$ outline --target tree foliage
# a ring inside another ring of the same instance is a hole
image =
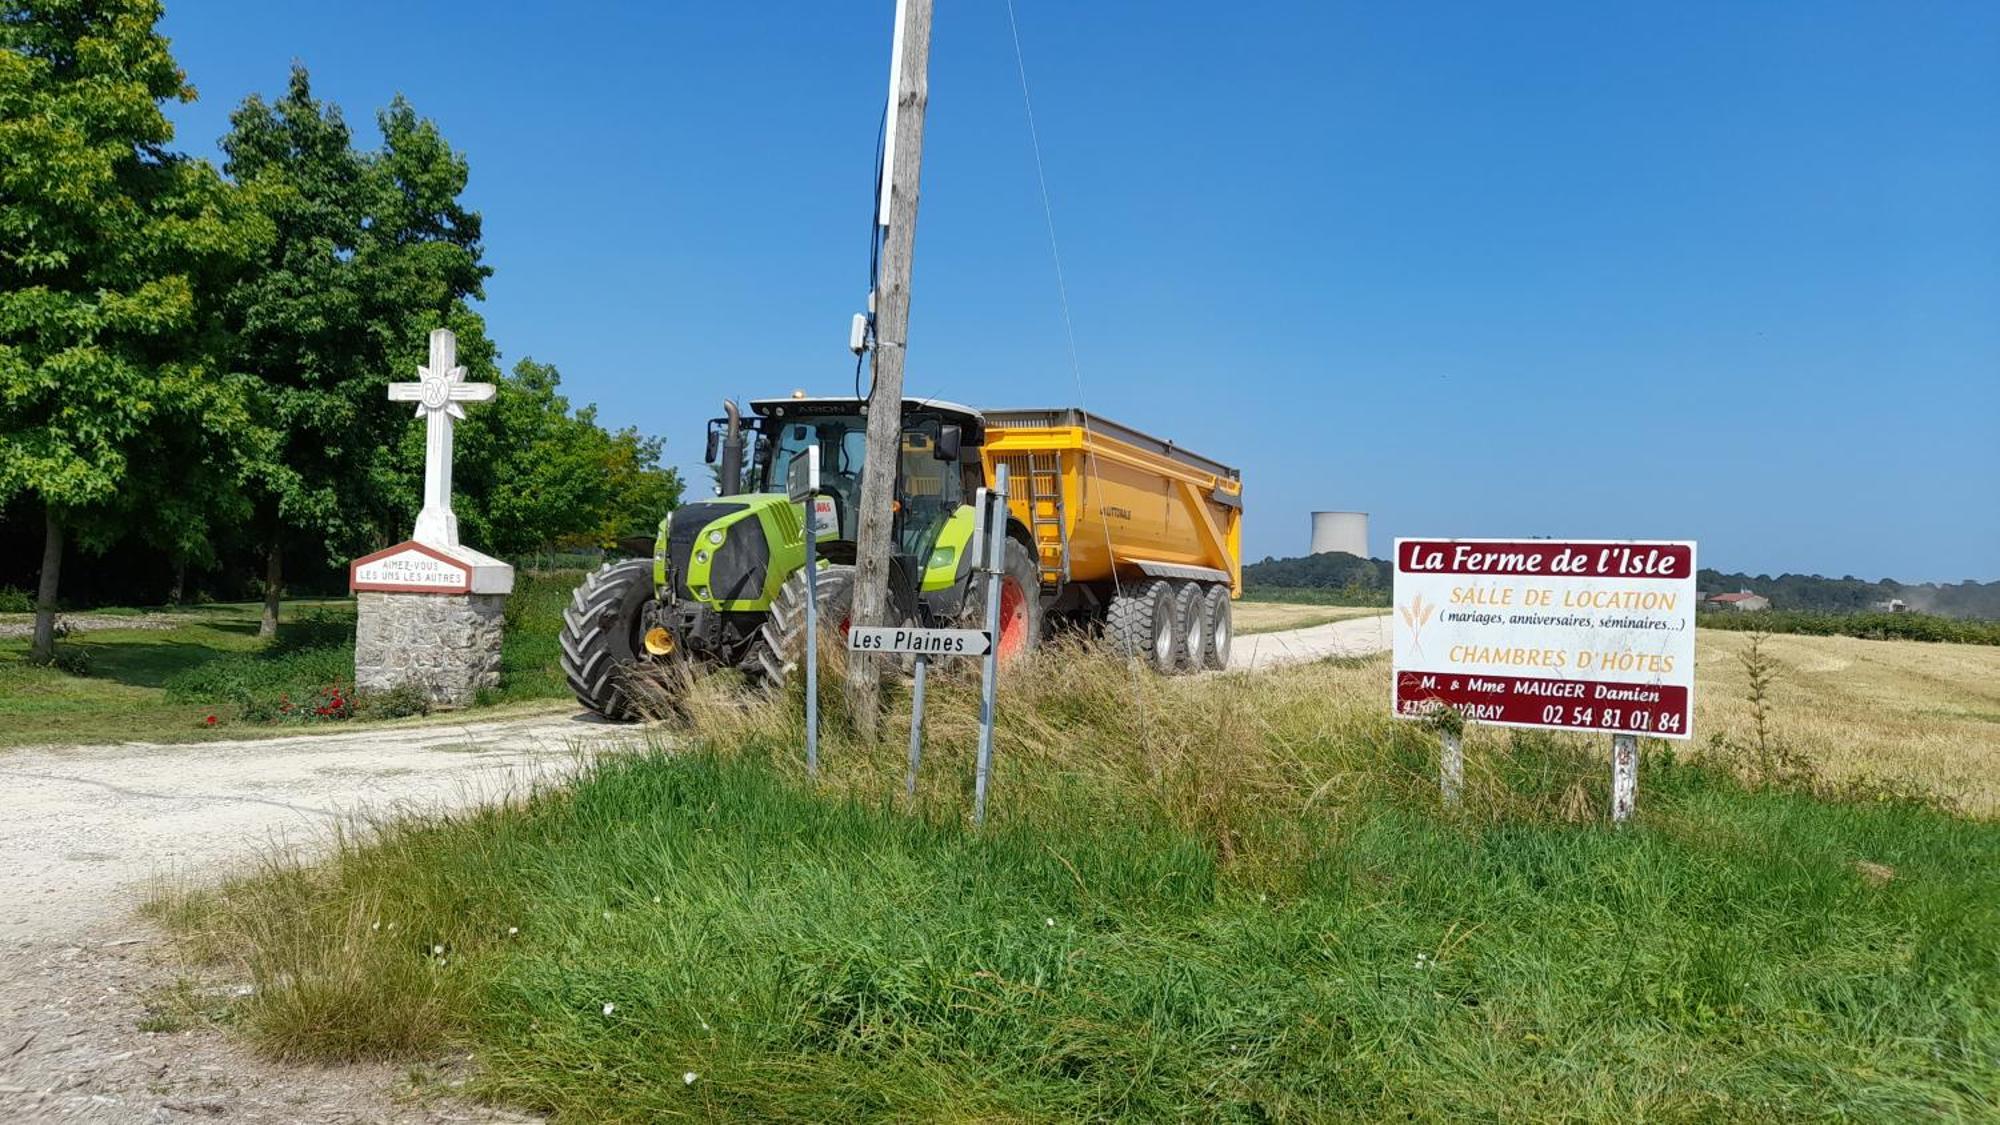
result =
[[[608,431],[598,423],[594,406],[574,410],[559,391],[560,375],[554,366],[523,359],[501,380],[494,401],[470,412],[456,430],[455,501],[462,537],[490,552],[518,556],[549,545],[593,547],[614,545],[620,538],[653,532],[660,517],[678,502],[682,486],[676,472],[659,467],[660,443],[630,429]],[[403,444],[405,508],[414,511],[420,500],[423,434],[412,431]]]
[[[228,435],[240,419],[246,387],[217,368],[218,337],[202,285],[225,278],[266,233],[237,208],[211,166],[169,153],[172,130],[162,106],[194,96],[155,27],[161,9],[151,0],[0,0],[0,504],[25,493],[41,501],[53,564],[59,564],[65,531],[100,544],[139,509],[135,497],[158,494],[154,479],[134,468],[169,451],[190,468],[192,498],[206,482],[228,482],[233,451]],[[56,577],[45,564],[36,651],[46,657]]]
[[[553,545],[601,545],[650,530],[679,497],[682,482],[659,464],[660,443],[631,429],[611,430],[561,395],[555,368],[524,360],[504,379],[476,303],[491,272],[483,259],[481,218],[463,200],[471,169],[436,126],[400,97],[375,116],[375,147],[359,147],[339,108],[315,98],[307,71],[296,65],[281,97],[248,96],[232,113],[221,165],[175,153],[164,104],[195,96],[157,30],[158,0],[0,0],[0,516],[14,541],[25,518],[44,531],[43,625],[51,623],[64,544],[129,551],[137,539],[178,569],[264,554],[273,615],[285,548],[314,566],[330,566],[407,534],[421,494],[422,426],[385,393],[388,382],[415,378],[431,328],[451,327],[471,378],[499,382],[501,395],[459,427],[457,505],[468,542],[501,555]]]
[[[413,377],[429,328],[446,322],[458,332],[469,365],[491,364],[482,324],[464,303],[479,296],[489,270],[481,263],[480,218],[458,202],[468,175],[467,163],[401,98],[378,118],[382,149],[359,151],[339,110],[314,98],[306,69],[295,65],[285,95],[271,104],[253,94],[232,115],[224,168],[277,233],[257,271],[231,294],[228,305],[238,364],[258,375],[250,482],[260,513],[275,534],[304,533],[333,558],[374,546],[397,515],[393,446],[408,410],[386,400],[391,379]]]

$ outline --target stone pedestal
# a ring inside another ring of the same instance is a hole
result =
[[[409,541],[354,561],[349,581],[358,598],[354,685],[360,691],[387,691],[410,684],[421,688],[435,706],[458,707],[472,704],[479,690],[499,683],[506,597],[513,587],[512,567],[468,548]]]
[[[422,687],[434,705],[453,707],[470,705],[481,688],[496,686],[499,682],[505,594],[446,594],[363,591],[358,594],[355,686],[360,691],[389,690],[409,683]]]

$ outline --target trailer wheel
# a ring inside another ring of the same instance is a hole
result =
[[[1004,664],[1039,647],[1043,636],[1044,616],[1040,598],[1040,570],[1030,549],[1015,539],[1009,538],[1004,548],[999,620],[995,642],[1000,662]],[[985,628],[986,577],[980,574],[968,584],[967,624],[973,628]]]
[[[1201,583],[1193,581],[1179,582],[1175,594],[1176,634],[1177,640],[1175,661],[1178,670],[1195,671],[1202,667],[1202,640],[1205,619],[1202,614],[1204,590]]]
[[[642,717],[626,682],[633,666],[646,659],[640,638],[643,609],[654,597],[652,560],[640,559],[607,564],[590,574],[573,594],[570,606],[564,611],[564,626],[560,636],[560,663],[566,679],[581,706],[608,719],[624,722]]]
[[[1174,583],[1164,579],[1146,579],[1114,596],[1106,620],[1106,635],[1114,650],[1126,656],[1143,659],[1158,671],[1171,674],[1179,664],[1178,652],[1183,640],[1176,614],[1177,594]]]
[[[1207,587],[1200,603],[1199,615],[1194,634],[1197,642],[1191,650],[1196,655],[1198,667],[1219,671],[1227,669],[1233,636],[1233,626],[1230,586],[1222,584],[1212,584]]]

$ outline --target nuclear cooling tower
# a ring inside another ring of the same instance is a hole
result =
[[[1340,511],[1318,511],[1311,514],[1311,530],[1310,553],[1346,552],[1365,558],[1369,557],[1368,544],[1368,514],[1364,512]]]

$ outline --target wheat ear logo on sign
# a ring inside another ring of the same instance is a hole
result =
[[[1420,592],[1408,605],[1400,608],[1398,612],[1411,634],[1413,654],[1420,657],[1424,654],[1421,645],[1421,631],[1435,613],[1436,605],[1426,604]]]

